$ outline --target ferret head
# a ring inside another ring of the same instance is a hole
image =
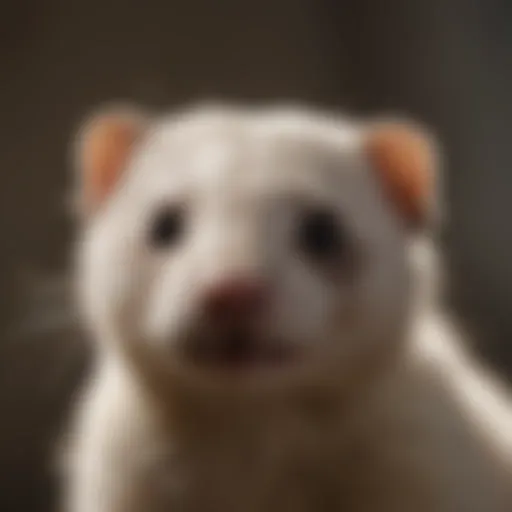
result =
[[[428,218],[435,154],[430,138],[416,125],[394,121],[363,122],[329,117],[299,109],[255,109],[203,107],[156,118],[126,109],[104,110],[85,123],[76,149],[80,180],[79,195],[84,224],[80,247],[80,295],[87,320],[102,348],[144,363],[152,371],[208,383],[229,383],[228,388],[242,389],[244,385],[287,384],[320,381],[343,382],[401,343],[408,322],[412,293],[410,246]]]

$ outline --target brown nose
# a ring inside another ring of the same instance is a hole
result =
[[[214,321],[229,322],[242,322],[254,319],[261,313],[265,306],[268,298],[266,288],[262,283],[257,280],[240,278],[222,281],[210,287],[206,293],[204,299],[204,309],[207,315]]]

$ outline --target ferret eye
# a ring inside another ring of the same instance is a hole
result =
[[[167,208],[158,212],[152,222],[150,230],[150,243],[156,248],[167,247],[177,242],[183,234],[184,228],[184,218],[183,211],[178,208]]]
[[[298,228],[297,241],[301,250],[309,256],[318,260],[322,260],[338,256],[343,253],[346,243],[346,238],[341,226],[332,212],[322,209],[315,209],[307,212],[302,216]]]

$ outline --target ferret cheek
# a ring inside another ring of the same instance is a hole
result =
[[[186,306],[176,293],[173,293],[176,287],[170,287],[165,284],[165,280],[158,279],[149,292],[146,298],[145,303],[141,305],[140,331],[145,341],[148,345],[156,350],[166,352],[172,351],[176,345],[179,334],[184,328],[184,322],[188,316]]]

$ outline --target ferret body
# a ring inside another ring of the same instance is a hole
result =
[[[432,277],[417,257],[431,254],[425,227],[432,187],[426,175],[436,171],[437,162],[431,140],[417,127],[386,121],[366,124],[326,117],[300,110],[273,109],[257,111],[223,108],[199,109],[153,121],[128,112],[103,113],[85,126],[78,152],[82,178],[81,195],[86,224],[79,248],[80,294],[84,315],[97,342],[97,365],[84,394],[73,430],[65,510],[69,512],[207,511],[238,512],[316,511],[401,512],[503,512],[512,510],[512,418],[504,390],[467,355],[429,297],[422,296],[417,284]]]

